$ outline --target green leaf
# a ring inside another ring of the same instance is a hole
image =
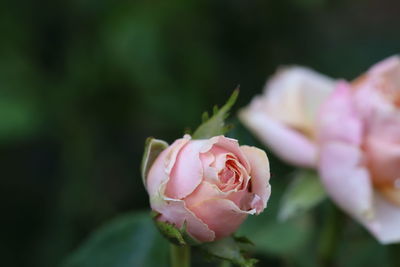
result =
[[[210,256],[220,259],[226,260],[234,264],[244,267],[253,267],[258,260],[253,258],[245,258],[243,254],[243,244],[242,244],[231,237],[228,237],[221,240],[209,243],[202,244],[199,248],[204,251]]]
[[[168,244],[158,232],[154,226],[148,213],[131,213],[123,215],[115,219],[103,226],[96,231],[79,247],[68,257],[62,263],[61,267],[130,267],[134,266],[149,267],[157,266],[166,267],[168,260]]]
[[[156,139],[149,137],[148,139],[147,137],[145,144],[145,148],[143,156],[141,169],[142,177],[143,184],[146,185],[146,178],[150,168],[160,153],[168,147],[168,144],[164,141]]]
[[[283,221],[298,215],[312,208],[322,201],[326,198],[326,193],[324,189],[316,172],[308,170],[302,170],[296,174],[296,176],[292,182],[287,189],[282,198],[278,218]]]
[[[236,101],[239,93],[239,89],[238,88],[234,90],[231,96],[228,100],[226,104],[219,109],[216,105],[213,109],[213,114],[210,118],[207,112],[203,113],[202,118],[203,122],[195,131],[192,136],[193,139],[207,139],[216,136],[225,134],[229,130],[229,126],[225,125],[225,120],[228,116],[229,111]]]

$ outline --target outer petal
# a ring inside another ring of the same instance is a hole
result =
[[[376,64],[372,67],[369,69],[368,74],[374,78],[381,78],[384,82],[384,80],[389,81],[389,85],[390,83],[394,88],[394,89],[399,87],[400,85],[400,57],[397,55],[388,58]]]
[[[176,140],[175,142],[161,153],[155,161],[149,171],[147,178],[147,183],[146,187],[150,196],[151,197],[159,194],[164,195],[164,184],[168,181],[170,172],[175,163],[178,154],[181,150],[189,141],[190,137],[186,136],[184,138]]]
[[[252,192],[258,196],[260,201],[253,203],[257,213],[258,214],[266,208],[268,199],[269,199],[271,192],[271,187],[269,183],[270,175],[270,170],[268,157],[264,151],[255,147],[245,146],[241,146],[241,149],[248,159],[251,165],[251,184]]]
[[[239,208],[245,211],[252,210],[256,208],[251,207],[251,202],[254,198],[254,194],[250,194],[247,190],[235,191],[227,192],[223,192],[214,184],[204,181],[203,181],[190,196],[186,197],[184,201],[188,209],[199,204],[204,201],[210,199],[226,199],[230,200],[236,204]]]
[[[165,195],[171,198],[177,199],[181,199],[192,193],[201,182],[203,177],[203,170],[202,163],[200,157],[200,152],[202,148],[210,141],[207,140],[195,140],[189,142],[180,150],[170,174],[170,180],[169,180],[166,188]]]
[[[181,229],[185,221],[187,225],[186,225],[188,233],[198,240],[202,242],[207,242],[215,240],[215,233],[203,222],[197,217],[187,208],[182,200],[167,199],[164,201],[151,201],[152,209],[160,213],[159,220],[171,223]]]
[[[328,193],[335,203],[339,205],[341,208],[357,218],[361,217],[370,218],[373,216],[373,207],[372,203],[373,197],[373,190],[368,171],[360,165],[362,161],[362,153],[358,148],[342,143],[337,142],[324,145],[321,150],[319,169],[322,181]]]
[[[274,120],[263,112],[264,111],[249,108],[243,110],[239,113],[239,117],[243,123],[253,131],[255,135],[279,156],[288,162],[303,167],[315,167],[317,158],[316,145],[309,138],[297,131],[286,126],[279,122]]]
[[[210,229],[215,232],[216,239],[219,239],[228,236],[234,232],[242,223],[248,215],[254,213],[254,211],[243,211],[238,208],[236,204],[229,200],[225,199],[210,199],[191,207],[191,209],[196,216],[209,226]]]
[[[374,197],[375,201],[375,218],[372,220],[367,220],[364,218],[359,218],[362,224],[364,224],[379,241],[383,244],[397,243],[400,242],[400,207],[392,204],[385,199],[376,192]]]
[[[280,69],[266,85],[265,90],[265,107],[271,117],[294,128],[299,129],[310,134],[314,132],[316,117],[320,106],[333,90],[335,85],[335,81],[328,77],[320,74],[308,68],[302,67],[289,67]]]
[[[323,105],[319,117],[319,124],[318,133],[319,141],[325,142],[330,140],[337,141],[341,141],[357,145],[361,143],[362,133],[362,122],[354,109],[351,88],[347,83],[341,82],[328,100]]]

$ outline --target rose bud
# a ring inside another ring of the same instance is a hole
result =
[[[269,161],[264,151],[254,147],[240,146],[236,140],[220,136],[213,137],[209,139],[192,140],[188,134],[177,140],[158,155],[152,164],[145,178],[145,185],[150,197],[151,208],[159,214],[157,220],[171,224],[180,229],[185,226],[187,233],[196,240],[202,242],[210,242],[231,235],[241,224],[249,214],[259,214],[266,206],[271,190],[269,183]]]
[[[321,105],[335,87],[335,81],[312,70],[302,67],[289,67],[278,71],[266,84],[263,95],[255,97],[249,106],[245,108],[239,113],[239,117],[242,123],[246,126],[267,146],[273,150],[277,155],[288,162],[301,167],[315,167],[317,163],[316,126],[316,122],[318,111]]]
[[[369,229],[372,234],[382,243],[389,243],[400,242],[400,58],[396,56],[387,59],[371,68],[367,73],[350,84],[344,82],[340,84],[321,109],[319,128],[319,141],[321,145],[319,168],[321,177],[328,193],[337,204]]]

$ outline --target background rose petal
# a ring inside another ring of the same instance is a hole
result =
[[[269,117],[261,111],[253,110],[250,108],[241,111],[239,115],[242,121],[254,134],[280,157],[286,161],[295,165],[303,167],[315,167],[317,159],[315,143],[309,139],[309,138],[295,130],[276,121]]]
[[[340,207],[354,216],[362,216],[371,218],[374,211],[373,202],[373,189],[369,174],[367,169],[361,165],[363,155],[361,151],[356,147],[343,143],[333,142],[323,146],[321,149],[319,171],[323,183],[329,195]]]

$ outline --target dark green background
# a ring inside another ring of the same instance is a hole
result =
[[[186,127],[194,128],[200,121],[200,114],[214,105],[224,103],[236,85],[241,84],[241,93],[232,115],[261,90],[266,79],[281,65],[296,64],[309,66],[332,77],[352,79],[373,63],[398,52],[400,47],[400,2],[396,0],[269,0],[129,1],[79,0],[57,1],[51,0],[29,1],[0,1],[0,120],[1,173],[0,190],[1,204],[0,257],[1,266],[19,266],[40,267],[55,266],[99,225],[122,212],[148,209],[148,200],[140,179],[139,166],[146,136],[153,136],[170,141],[180,137]],[[378,258],[387,254],[365,231],[350,223],[350,232],[354,230],[365,238],[351,243],[343,241],[343,260],[361,258],[356,262],[362,267],[372,263],[367,257]],[[294,256],[280,250],[279,244],[291,231],[272,229],[263,241],[278,240],[278,251],[264,244],[260,266],[288,266],[295,263]],[[270,221],[274,220],[280,193],[290,180],[288,174],[294,170],[272,156],[271,169],[275,196],[270,202]],[[305,243],[311,246],[307,251],[313,257],[320,216],[317,211],[312,233]],[[234,134],[244,143],[258,144],[245,129],[239,127]]]

